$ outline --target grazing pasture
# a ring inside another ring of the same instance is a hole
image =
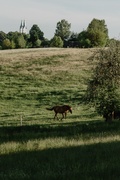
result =
[[[73,107],[73,115],[68,117],[66,121],[76,121],[87,120],[95,117],[95,112],[82,105],[81,96],[84,92],[86,87],[86,81],[90,76],[93,63],[88,60],[89,56],[93,53],[93,50],[87,49],[61,49],[53,48],[49,49],[32,49],[10,50],[0,51],[0,97],[1,101],[0,106],[0,126],[19,125],[22,118],[22,125],[32,125],[44,123],[51,123],[53,120],[53,116],[52,112],[48,112],[45,107],[51,107],[56,105],[60,105],[67,104]]]
[[[120,178],[119,164],[120,134],[120,121],[114,121],[111,123],[105,123],[102,117],[98,116],[94,109],[95,108],[89,108],[82,103],[82,95],[85,91],[86,87],[86,83],[91,74],[91,70],[95,64],[88,59],[94,51],[94,49],[65,49],[50,48],[46,49],[30,49],[12,50],[0,51],[0,180],[27,179],[31,179],[35,180],[40,179],[69,179],[73,180],[80,179],[87,180],[116,179],[116,180]],[[46,108],[65,104],[72,106],[72,114],[68,113],[66,118],[61,121],[53,119],[53,112],[46,110]]]

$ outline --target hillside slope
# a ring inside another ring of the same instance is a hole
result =
[[[60,104],[70,104],[73,108],[73,115],[68,115],[67,121],[79,121],[83,120],[94,119],[95,113],[91,110],[86,109],[80,102],[81,95],[83,94],[86,87],[86,81],[90,76],[92,68],[94,64],[88,59],[92,54],[94,50],[90,49],[65,49],[49,48],[47,49],[30,49],[12,50],[0,51],[0,74],[1,72],[0,81],[0,97],[1,101],[0,106],[0,125],[19,125],[21,120],[23,120],[23,124],[30,124],[51,123],[54,115],[54,113],[46,110],[46,107],[49,107]]]

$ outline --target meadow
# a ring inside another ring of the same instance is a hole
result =
[[[10,50],[0,51],[0,179],[3,180],[11,179],[81,179],[85,180],[102,179],[120,179],[119,164],[120,160],[118,154],[120,146],[120,121],[115,121],[111,123],[105,123],[103,118],[96,113],[95,109],[84,104],[83,103],[82,96],[86,90],[87,80],[91,77],[92,69],[96,64],[88,58],[94,53],[95,49],[72,49],[44,48],[42,49],[32,49]],[[72,106],[73,114],[68,113],[67,118],[61,121],[53,120],[54,112],[46,110],[46,107],[51,107],[55,105],[62,105],[64,104],[68,104]]]

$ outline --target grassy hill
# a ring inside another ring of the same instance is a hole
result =
[[[97,115],[95,111],[82,104],[81,96],[85,92],[86,86],[86,81],[90,78],[91,70],[94,65],[95,64],[88,59],[92,54],[95,49],[25,49],[21,50],[12,50],[0,51],[0,180],[26,179],[39,180],[52,179],[89,180],[120,179],[119,163],[120,161],[118,153],[120,148],[120,121],[114,121],[111,123],[105,123],[102,118]],[[46,110],[46,107],[50,107],[59,104],[70,104],[73,108],[73,114],[68,114],[67,120],[59,121],[53,120],[54,113]],[[23,126],[20,126],[22,120]]]
[[[1,72],[0,81],[0,97],[1,101],[0,106],[0,125],[20,125],[20,119],[22,118],[24,125],[38,124],[45,123],[51,123],[53,120],[53,112],[48,112],[45,107],[50,107],[56,105],[68,104],[72,106],[73,110],[73,114],[71,117],[69,114],[67,121],[75,121],[88,120],[94,117],[95,113],[91,110],[89,110],[81,104],[81,95],[83,94],[86,87],[86,80],[90,77],[91,71],[93,64],[88,58],[93,54],[93,50],[87,49],[62,49],[53,48],[49,49],[30,49],[12,50],[0,51],[0,74]]]

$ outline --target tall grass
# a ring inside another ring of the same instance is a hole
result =
[[[120,141],[120,122],[114,122],[110,124],[107,124],[101,121],[89,121],[85,123],[83,122],[60,124],[52,124],[17,127],[1,127],[0,130],[0,178],[1,180],[6,179],[87,179],[119,179],[120,175],[119,168],[119,156],[118,154],[120,146],[119,139]]]

